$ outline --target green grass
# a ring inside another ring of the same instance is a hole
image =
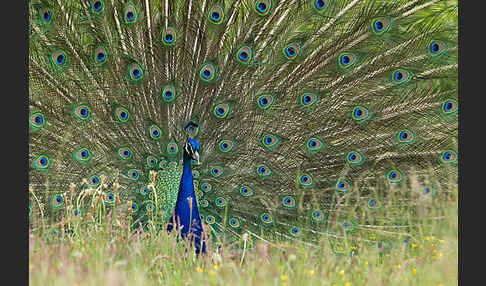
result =
[[[29,259],[30,285],[37,285],[311,285],[351,285],[355,286],[370,285],[376,286],[401,285],[458,285],[458,248],[457,191],[451,196],[434,198],[433,207],[423,208],[411,229],[408,243],[403,242],[403,237],[398,237],[391,248],[381,252],[376,243],[359,243],[356,255],[338,256],[334,254],[328,241],[324,236],[319,247],[312,247],[299,243],[282,241],[272,245],[261,242],[243,250],[244,241],[219,249],[212,248],[207,256],[198,258],[186,251],[184,243],[175,243],[175,239],[164,232],[157,234],[146,232],[141,235],[130,234],[125,216],[109,217],[98,228],[93,224],[83,224],[78,221],[71,221],[59,225],[57,234],[47,241],[46,234],[31,228],[30,234]],[[69,226],[75,231],[69,232]]]

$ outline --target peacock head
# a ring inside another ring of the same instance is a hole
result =
[[[188,138],[184,147],[184,152],[193,160],[197,161],[198,166],[200,163],[199,158],[199,154],[200,146],[197,140],[196,140],[192,138]]]
[[[197,133],[198,125],[198,124],[192,121],[189,121],[186,125],[185,123],[184,129],[188,137],[184,148],[184,152],[193,160],[197,161],[198,166],[200,164],[199,159],[199,154],[200,146],[198,141],[193,138]]]

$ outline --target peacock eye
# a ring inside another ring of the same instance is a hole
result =
[[[303,93],[300,97],[300,104],[305,107],[309,107],[316,103],[317,102],[319,98],[317,94],[311,93]]]
[[[259,16],[264,16],[268,15],[271,9],[272,2],[270,1],[272,0],[258,0],[260,1],[255,1],[255,10]]]
[[[64,51],[60,51],[60,50],[55,52],[51,55],[51,59],[54,64],[59,67],[65,66],[67,61],[67,57]]]
[[[204,81],[205,82],[211,82],[215,79],[216,67],[215,65],[211,63],[208,63],[201,66],[199,74],[200,74],[200,79]]]
[[[441,41],[437,41],[433,40],[434,41],[431,41],[428,47],[428,49],[427,51],[430,56],[435,57],[439,56],[443,54],[444,54],[447,49],[447,47],[445,43]]]
[[[162,44],[165,46],[174,46],[176,43],[177,37],[176,30],[170,27],[169,27],[163,31],[162,34]]]
[[[456,100],[452,99],[448,99],[442,104],[441,109],[444,114],[452,114],[458,111],[458,105]]]
[[[128,67],[130,79],[133,81],[138,81],[143,78],[143,71],[141,66],[137,63],[133,63]]]
[[[371,20],[371,26],[372,32],[376,35],[381,35],[387,32],[391,26],[391,20],[385,17],[378,17]]]

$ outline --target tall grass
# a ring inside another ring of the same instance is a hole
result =
[[[130,231],[128,216],[115,216],[109,212],[99,224],[84,223],[80,220],[62,221],[55,235],[40,228],[30,230],[29,263],[30,285],[348,285],[370,285],[377,286],[400,285],[458,285],[457,189],[451,196],[434,198],[433,207],[418,213],[407,239],[400,237],[395,240],[392,247],[384,248],[375,243],[362,243],[353,246],[350,241],[345,245],[351,245],[352,254],[340,256],[335,255],[328,240],[323,236],[319,247],[312,247],[302,243],[283,241],[272,244],[258,242],[250,248],[248,242],[242,239],[235,244],[218,248],[212,247],[207,255],[198,258],[181,243],[165,232],[148,231],[136,234]]]

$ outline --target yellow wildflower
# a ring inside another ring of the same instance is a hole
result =
[[[351,283],[350,282],[346,282],[345,286],[351,286]]]
[[[415,247],[413,248],[417,247],[417,244],[413,243],[412,246],[413,247]]]
[[[344,270],[342,270],[338,273],[341,275],[344,275]]]
[[[401,267],[401,264],[397,264],[396,267],[399,269],[401,269],[402,265]]]
[[[285,281],[289,278],[285,275],[282,275],[281,278],[282,281]]]
[[[219,264],[218,266],[217,264],[212,267],[216,270],[219,268]]]
[[[314,270],[309,270],[308,273],[309,276],[312,276],[314,274]]]
[[[363,263],[367,266],[369,264],[367,260],[366,262]]]
[[[428,241],[431,239],[428,237],[426,237],[425,240]]]
[[[202,273],[203,271],[203,269],[199,267],[196,268],[197,271]]]
[[[433,255],[434,254],[437,252],[434,248],[432,251]]]
[[[211,270],[210,273],[210,275],[215,275],[215,272]]]
[[[413,275],[416,275],[417,271],[415,268],[412,270]]]

